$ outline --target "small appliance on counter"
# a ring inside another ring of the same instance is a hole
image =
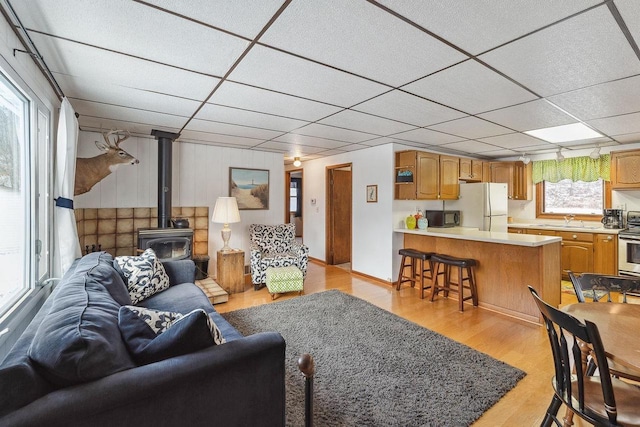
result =
[[[429,227],[452,227],[460,225],[460,212],[456,210],[425,210],[425,217]]]
[[[603,209],[603,217],[601,221],[604,228],[611,229],[620,229],[624,228],[624,215],[623,210],[619,209]]]

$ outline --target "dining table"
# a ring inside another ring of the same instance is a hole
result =
[[[597,325],[607,356],[616,363],[640,371],[640,305],[635,304],[608,302],[595,302],[591,303],[574,303],[563,307],[560,309],[582,321],[589,320]]]

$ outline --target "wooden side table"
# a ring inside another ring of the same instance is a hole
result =
[[[228,251],[230,252],[217,251],[217,269],[216,282],[230,294],[244,292],[244,251],[240,250]]]

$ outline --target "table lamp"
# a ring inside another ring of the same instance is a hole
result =
[[[229,226],[230,223],[236,223],[240,222],[240,217],[237,202],[235,197],[218,197],[214,209],[211,222],[224,224],[221,233],[224,244],[221,250],[223,252],[228,252],[232,251],[228,244],[231,234],[231,230]]]

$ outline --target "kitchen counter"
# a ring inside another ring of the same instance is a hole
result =
[[[478,262],[475,271],[479,308],[491,310],[527,321],[541,323],[540,313],[526,285],[532,285],[545,301],[555,306],[559,306],[561,294],[561,238],[554,236],[544,236],[508,233],[487,232],[461,227],[452,228],[429,228],[425,230],[396,229],[393,231],[404,234],[404,248],[412,248],[423,251],[474,259]]]
[[[567,227],[560,224],[548,224],[531,222],[533,223],[514,223],[508,224],[508,228],[531,229],[538,229],[559,231],[596,233],[603,234],[613,234],[617,235],[623,229],[608,229],[601,226],[587,226],[583,227],[577,226],[571,226]]]
[[[545,236],[499,232],[480,231],[475,228],[456,227],[446,228],[439,228],[431,227],[424,230],[416,229],[395,229],[394,232],[419,235],[443,237],[455,239],[491,243],[497,243],[511,245],[535,247],[561,241],[561,237],[549,236]]]

